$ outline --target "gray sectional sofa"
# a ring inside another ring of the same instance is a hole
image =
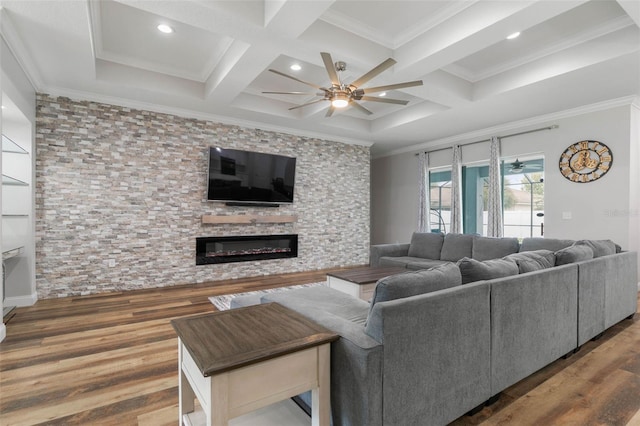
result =
[[[259,298],[233,300],[232,306],[276,302],[295,310],[339,334],[341,338],[331,345],[331,404],[333,425],[444,425],[497,396],[502,391],[562,356],[572,352],[616,323],[634,314],[637,309],[637,253],[620,251],[611,241],[582,241],[526,239],[516,247],[512,240],[463,235],[414,234],[410,245],[372,246],[372,265],[405,265],[409,271],[380,280],[369,303],[327,287],[313,287],[266,295]],[[437,246],[410,248],[412,244],[429,244],[435,240]]]

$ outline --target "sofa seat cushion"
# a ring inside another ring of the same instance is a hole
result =
[[[468,234],[462,234],[450,233],[445,235],[442,248],[440,255],[440,260],[455,262],[465,257],[472,257],[472,251],[474,235]]]
[[[428,259],[439,260],[444,238],[444,234],[438,233],[424,233],[414,232],[412,236],[408,252],[408,256]]]
[[[416,257],[404,256],[393,257],[390,256],[386,257],[381,257],[378,264],[382,267],[404,267],[408,269],[414,270],[427,269],[447,263],[452,263],[446,261],[427,259]]]
[[[379,258],[379,263],[377,264],[381,267],[407,267],[408,263],[420,261],[424,259],[405,256],[384,256]]]
[[[514,260],[506,259],[494,259],[483,261],[479,261],[475,259],[467,258],[463,258],[457,262],[462,278],[462,283],[465,284],[478,281],[517,275],[519,272],[518,266]]]
[[[519,242],[517,238],[502,238],[477,236],[473,239],[472,254],[471,258],[482,261],[492,259],[501,258],[510,254],[519,252]]]
[[[594,253],[591,247],[587,245],[581,245],[575,244],[573,245],[555,252],[556,260],[556,266],[584,261],[592,259],[594,257]]]
[[[575,241],[566,239],[540,238],[542,237],[527,237],[529,238],[524,238],[520,246],[519,252],[542,250],[540,249],[549,250],[554,252],[561,249],[571,246]]]
[[[411,261],[406,264],[407,269],[412,270],[421,270],[428,269],[445,264],[452,263],[447,261],[439,260],[423,259]]]
[[[324,313],[360,326],[364,326],[369,310],[369,303],[358,298],[347,295],[337,290],[324,286],[316,286],[279,292],[267,293],[261,297],[261,303],[276,302],[288,307],[295,306],[295,310],[302,313],[312,319],[314,318],[310,313],[314,311],[320,311]]]
[[[408,297],[440,290],[456,286],[461,285],[462,280],[459,268],[453,263],[448,262],[430,269],[409,272],[393,275],[382,279],[377,282],[372,299],[371,298],[370,310],[378,303]]]
[[[590,247],[593,251],[593,257],[595,258],[608,255],[616,254],[617,250],[616,244],[610,240],[580,240],[575,243],[575,245],[581,245]]]
[[[537,250],[525,252],[515,253],[504,257],[504,258],[515,261],[518,266],[519,273],[524,273],[550,268],[555,266],[555,253],[549,250]]]

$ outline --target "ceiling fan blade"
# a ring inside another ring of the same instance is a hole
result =
[[[406,82],[402,83],[380,86],[369,88],[363,88],[358,90],[362,90],[365,94],[378,92],[392,90],[409,87],[420,86],[424,84],[421,79],[416,81]]]
[[[392,66],[397,62],[393,59],[389,58],[383,62],[350,84],[353,86],[358,87],[367,82],[376,76]]]
[[[332,106],[334,105],[330,105],[329,110],[328,108],[326,115],[325,113],[325,117],[331,117],[334,111],[335,111],[335,107]]]
[[[330,54],[326,52],[321,52],[321,56],[323,60],[326,69],[330,78],[332,85],[336,86],[340,86],[340,81],[332,59]]]
[[[290,92],[270,91],[264,91],[261,93],[266,94],[281,94],[300,95],[317,95],[317,93],[303,92]],[[319,94],[322,95],[324,94]]]
[[[316,88],[316,89],[325,91],[326,89],[323,88],[318,85],[301,80],[297,78],[281,72],[274,69],[269,69],[269,71],[282,76],[299,82],[310,86]]]
[[[361,111],[368,115],[374,114],[373,113],[373,112],[364,107],[357,102],[356,101],[352,101],[348,104],[350,105]]]
[[[326,99],[322,98],[324,99],[320,99],[303,104],[299,105],[289,108],[289,110],[293,110],[296,109],[310,105],[320,102],[324,101]]]
[[[362,96],[359,100],[378,102],[396,104],[402,105],[406,105],[410,102],[407,100],[402,100],[386,98],[367,96]]]

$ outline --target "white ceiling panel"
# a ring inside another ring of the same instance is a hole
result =
[[[0,0],[3,36],[39,92],[121,104],[347,142],[371,145],[373,154],[395,151],[508,122],[640,94],[640,33],[637,3],[626,0],[431,0],[419,1],[389,0],[89,0]],[[348,85],[389,57],[398,62],[359,87],[362,88],[419,80],[424,85],[388,91],[387,97],[408,101],[407,106],[362,100],[358,102],[373,113],[369,115],[352,105],[326,118],[329,103],[315,85],[332,90],[356,90]],[[333,62],[344,61],[348,69],[339,73],[342,85],[333,89],[320,52],[330,52]],[[161,34],[155,26],[167,22],[176,32]],[[507,35],[518,30],[522,35],[514,40],[504,40]],[[302,92],[306,94],[264,94],[268,91]],[[268,71],[272,68],[295,78],[289,78]],[[302,67],[298,72],[289,68],[295,62]],[[317,100],[322,101],[299,108],[294,107]]]

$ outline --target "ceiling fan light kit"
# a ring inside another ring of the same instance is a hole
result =
[[[329,117],[333,114],[334,110],[352,106],[356,109],[369,115],[374,113],[363,106],[357,101],[366,101],[387,103],[401,105],[405,105],[410,101],[369,96],[365,94],[375,93],[404,88],[423,85],[421,80],[368,88],[359,87],[395,64],[395,59],[389,58],[348,85],[342,82],[338,73],[346,70],[346,63],[342,61],[334,62],[328,52],[321,52],[321,56],[331,82],[331,86],[327,88],[305,81],[273,69],[268,71],[318,89],[318,93],[296,92],[285,92],[265,91],[264,94],[276,94],[321,96],[322,98],[289,108],[289,111],[327,100],[330,101],[330,106],[325,116]]]

